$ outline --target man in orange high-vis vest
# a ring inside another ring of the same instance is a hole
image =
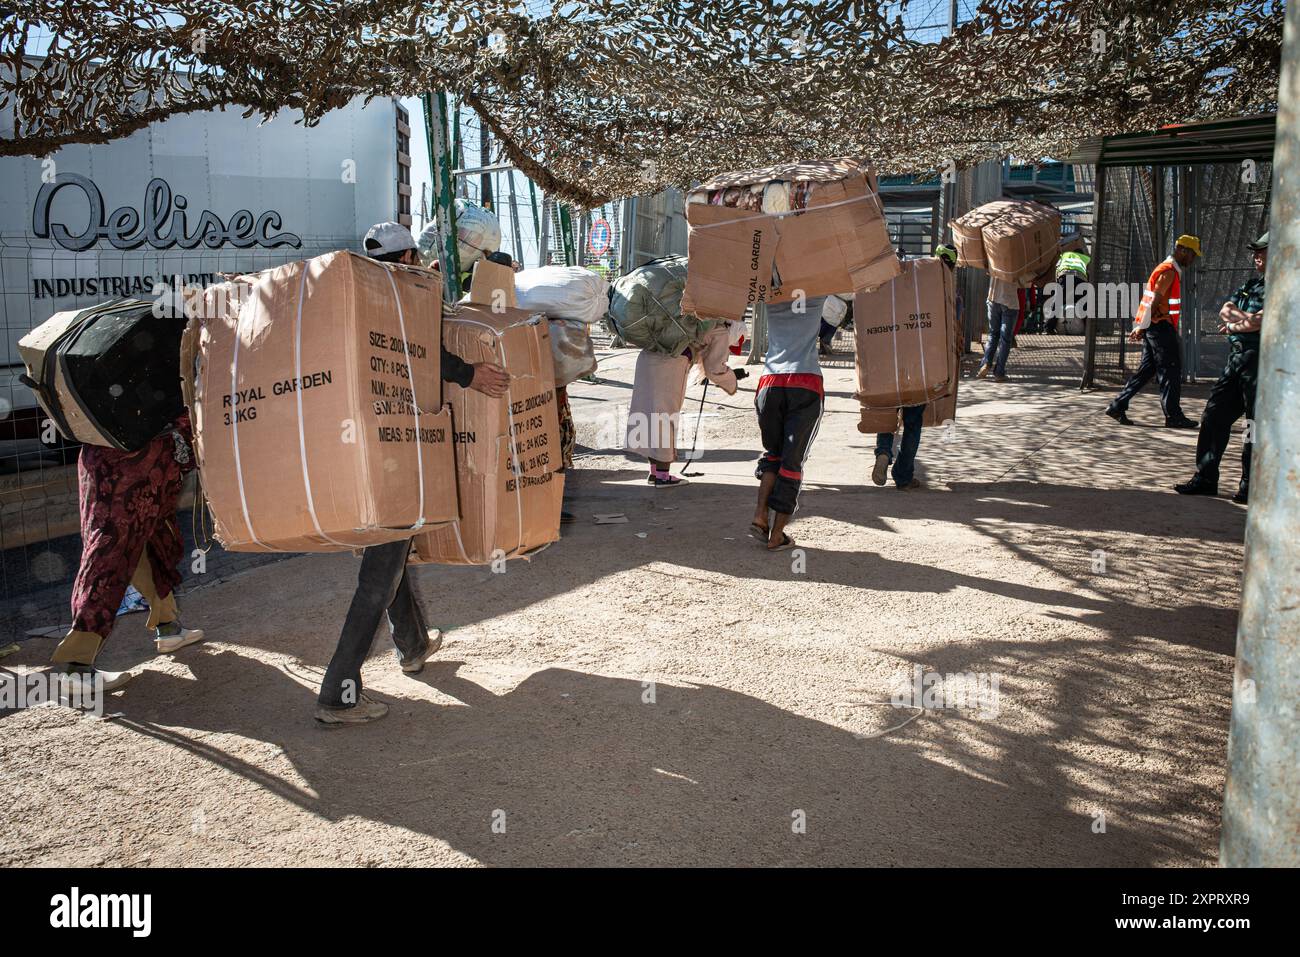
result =
[[[1196,429],[1198,424],[1183,414],[1180,403],[1181,381],[1181,346],[1179,335],[1182,294],[1182,275],[1201,254],[1200,240],[1197,236],[1183,235],[1177,239],[1173,254],[1158,265],[1149,278],[1129,338],[1131,342],[1143,341],[1142,359],[1137,370],[1106,410],[1106,414],[1125,425],[1133,424],[1126,414],[1131,399],[1155,376],[1159,385],[1166,428]]]

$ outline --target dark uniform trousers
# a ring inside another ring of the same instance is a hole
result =
[[[1234,343],[1224,372],[1213,386],[1202,416],[1197,446],[1197,480],[1216,487],[1219,479],[1220,464],[1230,438],[1232,425],[1243,416],[1253,421],[1258,373],[1258,346]],[[1240,488],[1248,490],[1253,442],[1243,442]]]
[[[1166,419],[1180,419],[1183,415],[1181,404],[1181,345],[1178,334],[1171,322],[1159,321],[1145,329],[1142,356],[1138,369],[1114,400],[1111,407],[1117,412],[1126,412],[1131,400],[1154,376],[1160,388],[1162,408]]]

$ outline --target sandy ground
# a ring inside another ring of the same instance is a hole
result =
[[[1107,397],[1034,382],[965,381],[954,432],[926,431],[919,458],[928,490],[905,493],[868,483],[872,439],[857,432],[850,367],[828,370],[828,405],[793,532],[802,552],[769,555],[747,537],[758,443],[750,390],[706,404],[699,478],[682,490],[647,489],[641,465],[612,450],[583,455],[571,483],[579,523],[532,562],[512,562],[506,572],[422,566],[415,573],[430,620],[447,631],[446,647],[417,679],[401,675],[386,634],[377,641],[364,681],[394,712],[371,727],[326,731],[311,720],[315,688],[335,641],[358,566],[352,555],[303,556],[192,592],[183,603],[187,624],[205,628],[211,639],[172,658],[156,657],[137,617],[122,620],[102,663],[140,671],[100,721],[57,706],[0,714],[0,864],[167,865],[602,865],[1212,865],[1217,853],[1245,511],[1226,500],[1180,499],[1169,487],[1190,474],[1195,434],[1163,430],[1155,395],[1142,395],[1130,412],[1142,425],[1124,430],[1100,414]],[[909,685],[915,664],[930,672],[997,676],[999,695],[987,711],[893,708],[890,696]],[[629,394],[634,353],[611,353],[601,361],[605,385],[574,388],[581,443],[595,449]],[[41,666],[53,642],[33,639],[3,665],[20,672]],[[1238,439],[1233,438],[1223,485],[1236,484]],[[625,512],[628,524],[595,526],[595,512]],[[692,388],[686,410],[694,418],[700,389]],[[1198,416],[1204,392],[1185,406]]]

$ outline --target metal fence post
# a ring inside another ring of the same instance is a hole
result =
[[[1093,306],[1085,317],[1085,348],[1084,367],[1079,389],[1084,392],[1093,388],[1096,369],[1096,346],[1097,334],[1096,315],[1097,309],[1095,292],[1100,281],[1102,264],[1104,255],[1101,240],[1103,235],[1106,179],[1106,167],[1098,165],[1094,174],[1094,193],[1091,256],[1088,272],[1088,277],[1094,291]]]
[[[1246,556],[1236,662],[1220,857],[1223,866],[1300,866],[1300,534],[1300,305],[1300,178],[1300,114],[1296,113],[1300,82],[1300,7],[1293,4],[1286,11],[1275,155],[1276,184],[1272,203],[1267,289],[1254,428],[1255,440],[1246,539]]]

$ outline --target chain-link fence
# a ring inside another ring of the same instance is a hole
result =
[[[1217,332],[1219,307],[1254,270],[1247,244],[1267,229],[1272,169],[1269,162],[1168,166],[1108,167],[1103,171],[1098,216],[1098,235],[1091,277],[1096,293],[1089,333],[1091,356],[1087,381],[1114,385],[1128,379],[1140,360],[1141,346],[1126,341],[1142,291],[1154,267],[1170,254],[1177,236],[1188,232],[1200,238],[1204,255],[1181,279],[1184,369],[1187,376],[1213,377],[1221,371],[1227,349],[1226,338]]]
[[[1246,245],[1267,230],[1272,180],[1272,163],[1263,162],[1248,164],[1220,164],[1199,166],[1188,180],[1188,231],[1200,237],[1204,254],[1190,273],[1190,298],[1185,292],[1184,333],[1188,357],[1185,367],[1196,377],[1216,377],[1222,372],[1228,352],[1227,336],[1218,332],[1220,307],[1242,283],[1254,275],[1252,255]]]

